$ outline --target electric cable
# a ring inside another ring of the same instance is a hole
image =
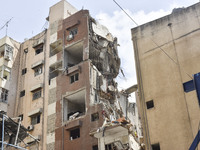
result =
[[[169,54],[165,51],[151,38],[150,39],[163,53],[171,60],[177,65],[179,65],[181,69],[184,71],[187,76],[189,76],[189,78],[193,79],[180,65],[181,64],[179,64],[175,61],[173,59]],[[122,6],[121,6],[114,0],[113,0],[125,14],[134,22],[134,25],[135,23],[138,28],[139,24],[122,8]]]
[[[125,14],[138,26],[137,22],[124,10],[115,0],[113,0],[119,7],[122,11],[124,11]]]

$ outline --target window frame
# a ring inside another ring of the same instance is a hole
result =
[[[40,123],[41,119],[41,114],[37,114],[32,116],[31,117],[31,125],[35,125]]]
[[[32,92],[32,100],[35,100],[40,98],[41,96],[42,98],[42,89],[40,89],[42,88],[38,89]]]
[[[43,65],[41,65],[43,64],[39,65],[34,68],[33,67],[34,73],[34,77],[35,77],[43,73]],[[40,70],[39,71],[39,69],[40,69]]]

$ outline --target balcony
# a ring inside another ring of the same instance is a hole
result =
[[[60,50],[61,52],[63,48],[62,44],[62,40],[60,39],[59,39],[53,43],[50,44],[50,55],[49,56],[51,57],[60,52]]]

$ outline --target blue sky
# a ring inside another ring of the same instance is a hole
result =
[[[135,25],[114,2],[113,0],[103,0],[99,1],[93,0],[68,0],[69,4],[70,3],[79,10],[83,8],[89,10],[92,17],[93,17],[101,23],[108,27],[110,31],[114,36],[118,37],[118,41],[120,45],[119,49],[119,55],[121,59],[121,67],[125,74],[125,78],[120,73],[117,79],[119,83],[119,88],[124,89],[136,83],[135,67],[133,49],[131,38],[131,28],[135,27]],[[8,29],[8,36],[22,43],[25,38],[29,38],[41,32],[46,21],[49,11],[49,7],[53,5],[60,0],[36,0],[32,1],[24,0],[2,0],[0,3],[1,7],[0,12],[0,28],[11,18],[13,18],[9,24]],[[196,0],[167,0],[163,1],[159,0],[141,0],[137,1],[129,0],[116,0],[129,14],[139,25],[144,23],[158,18],[171,13],[173,8],[184,7],[194,4],[200,1]],[[4,37],[6,32],[6,28],[3,28],[0,32],[0,38]]]

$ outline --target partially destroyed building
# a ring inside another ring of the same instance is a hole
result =
[[[200,68],[200,58],[199,60],[200,52],[199,48],[200,44],[199,40],[200,36],[200,2],[189,7],[174,9],[171,14],[132,29],[132,37],[134,48],[137,73],[138,87],[138,97],[139,95],[138,103],[142,120],[143,130],[145,142],[145,149],[148,150],[189,150],[187,149],[193,150],[198,144],[200,132],[199,128],[200,118]]]
[[[132,115],[131,111],[136,107],[131,105],[128,110],[124,111],[121,106],[128,106],[128,94],[123,92],[118,92],[115,79],[119,73],[120,63],[117,47],[117,38],[112,36],[106,27],[99,24],[95,19],[91,17],[88,10],[82,10],[78,11],[66,1],[62,0],[50,8],[49,15],[46,19],[49,23],[49,28],[31,38],[26,40],[17,47],[18,53],[18,57],[15,68],[16,72],[13,76],[12,81],[12,89],[10,88],[7,114],[11,117],[20,116],[22,119],[22,123],[36,139],[26,137],[25,142],[31,145],[28,149],[37,150],[35,149],[78,150],[106,150],[139,149],[139,139],[136,135],[136,130],[128,117]],[[37,140],[41,142],[34,142]]]

